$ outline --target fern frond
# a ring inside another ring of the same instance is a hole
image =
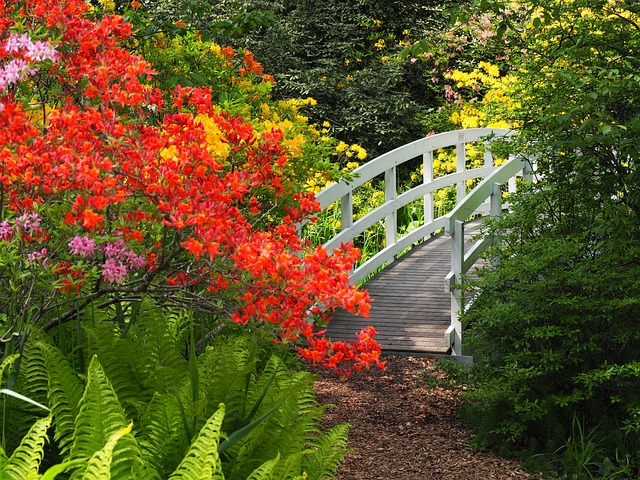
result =
[[[28,341],[24,345],[21,362],[16,385],[19,389],[20,393],[40,403],[47,403],[48,379],[44,355],[38,344],[47,341],[41,337],[45,335],[37,330],[30,333]]]
[[[118,441],[125,435],[129,434],[134,426],[132,421],[128,426],[113,433],[109,438],[103,448],[93,454],[88,463],[83,476],[83,480],[109,480],[111,477],[111,465],[113,457],[113,451]]]
[[[22,480],[35,479],[39,477],[38,473],[39,467],[43,457],[44,444],[47,439],[47,431],[51,424],[52,418],[51,413],[47,417],[41,418],[35,422],[7,462],[3,469],[4,473],[17,480]]]
[[[156,393],[143,415],[140,422],[140,434],[138,439],[144,461],[154,466],[164,478],[175,469],[182,459],[191,441],[187,437],[181,417],[181,412],[174,395]]]
[[[229,461],[225,463],[225,472],[229,479],[245,479],[258,466],[279,454],[285,464],[291,455],[296,456],[306,448],[307,438],[314,429],[320,418],[316,415],[309,415],[310,408],[307,404],[313,400],[311,406],[318,408],[313,396],[312,385],[312,376],[303,372],[292,374],[277,357],[272,357],[267,363],[257,382],[250,389],[248,403],[252,404],[256,402],[270,380],[274,379],[264,398],[256,415],[258,417],[271,410],[276,409],[264,424],[258,426],[229,450]]]
[[[12,354],[7,357],[1,362],[0,363],[0,386],[3,382],[3,378],[5,371],[8,371],[9,369],[19,357],[19,354]]]
[[[272,477],[276,479],[299,480],[307,480],[306,474],[302,471],[302,457],[307,452],[303,450],[280,460],[273,470]]]
[[[198,357],[198,366],[200,381],[200,391],[206,404],[203,418],[208,418],[215,410],[220,403],[224,403],[227,414],[223,430],[231,432],[238,428],[240,422],[245,414],[251,410],[251,405],[247,405],[247,387],[252,385],[256,367],[256,347],[245,338],[239,337],[216,343],[215,347],[209,347]]]
[[[17,373],[14,387],[10,390],[18,394],[11,398],[2,397],[3,408],[0,408],[0,422],[4,430],[6,442],[4,447],[8,453],[17,448],[21,440],[28,432],[31,425],[43,416],[41,408],[36,404],[47,404],[47,374],[41,352],[36,346],[39,332],[35,331],[30,333],[23,346],[19,360],[15,361],[14,368],[5,370],[6,373],[12,372]],[[36,403],[27,403],[17,395],[22,395]]]
[[[264,463],[253,471],[247,478],[247,480],[272,480],[273,476],[272,475],[275,467],[281,459],[279,455],[274,459],[270,460]]]
[[[0,471],[2,471],[8,460],[8,458],[2,446],[0,446]]]
[[[98,322],[93,327],[86,325],[85,330],[88,340],[87,350],[93,355],[97,355],[107,376],[121,404],[129,417],[137,417],[139,413],[137,409],[138,404],[150,401],[153,393],[144,386],[143,360],[137,346],[128,338],[121,338],[120,330],[117,324],[110,322]]]
[[[310,480],[314,480],[335,478],[335,473],[343,460],[347,447],[348,436],[350,425],[346,424],[341,424],[332,428],[317,438],[317,440],[311,445],[309,450],[311,453],[303,459],[303,469],[308,475]]]
[[[66,358],[59,349],[40,341],[38,345],[43,354],[49,385],[48,397],[50,406],[54,419],[54,439],[58,444],[62,456],[66,455],[71,447],[75,428],[75,420],[79,411],[79,405],[83,391],[82,384]]]
[[[221,404],[218,409],[207,421],[203,427],[184,458],[180,464],[170,477],[170,479],[184,479],[188,480],[199,479],[224,480],[220,459],[217,451],[221,432],[221,428],[225,413],[225,409],[224,404]]]
[[[129,335],[133,343],[137,345],[140,356],[144,359],[147,376],[152,375],[156,368],[160,366],[176,371],[183,370],[185,362],[181,350],[183,344],[178,341],[177,337],[170,327],[166,312],[159,308],[151,301],[145,301],[140,310],[136,324],[131,330]]]
[[[75,420],[75,429],[70,454],[71,460],[83,457],[91,457],[105,445],[113,435],[125,429],[128,424],[125,419],[125,415],[114,390],[96,356],[94,356],[89,365],[86,388],[82,397],[78,414]],[[114,459],[111,469],[112,478],[131,478],[131,471],[139,456],[139,450],[136,442],[132,435],[128,434],[115,445]]]

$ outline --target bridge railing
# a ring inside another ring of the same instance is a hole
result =
[[[491,244],[492,239],[488,237],[480,237],[465,254],[465,240],[464,235],[465,221],[475,214],[481,205],[489,204],[489,214],[493,217],[499,217],[503,209],[502,199],[503,195],[502,187],[505,183],[509,185],[509,190],[514,191],[516,186],[515,181],[517,176],[521,174],[525,180],[533,180],[533,166],[521,157],[515,156],[496,169],[479,184],[450,212],[446,215],[445,234],[451,237],[451,270],[445,279],[445,291],[451,293],[451,324],[445,333],[445,345],[450,347],[453,355],[462,355],[462,341],[464,326],[460,319],[460,313],[466,308],[464,292],[460,289],[462,276],[469,271]]]
[[[495,141],[509,137],[514,132],[506,129],[487,128],[452,131],[423,138],[381,155],[353,171],[354,178],[351,182],[341,181],[333,184],[315,195],[323,211],[336,202],[340,202],[341,224],[340,232],[323,245],[330,251],[344,243],[348,243],[379,222],[384,221],[385,246],[352,272],[350,278],[353,283],[358,283],[385,264],[389,264],[403,251],[440,230],[452,231],[452,213],[458,220],[463,215],[470,216],[477,212],[487,212],[486,196],[477,206],[475,189],[467,194],[467,181],[485,178],[481,185],[499,168],[495,166],[491,146]],[[360,218],[354,218],[353,205],[353,194],[354,190],[375,178],[384,175],[384,203]],[[421,184],[398,195],[397,167],[422,156],[423,180]],[[398,210],[418,200],[422,200],[424,207],[423,221],[408,233],[399,236],[398,223]],[[456,172],[434,178],[434,153],[452,147],[456,149]],[[453,212],[437,216],[434,215],[434,195],[437,190],[456,185],[456,206]],[[484,165],[479,168],[467,168],[467,145],[475,142],[484,142]],[[511,189],[515,189],[515,181],[509,183]],[[466,211],[473,204],[472,211]],[[458,281],[461,274],[454,277]]]

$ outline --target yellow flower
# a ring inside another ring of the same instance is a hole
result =
[[[389,56],[382,56],[381,58],[381,62],[384,63],[385,63],[389,62],[390,58]]]
[[[378,50],[382,50],[385,46],[385,41],[384,39],[380,39],[374,44],[374,48],[375,48]]]
[[[354,170],[359,167],[359,163],[357,162],[348,162],[346,165],[346,169],[349,170]]]
[[[345,142],[341,141],[340,141],[338,145],[336,147],[336,151],[339,153],[341,153],[345,151],[348,147],[348,146]]]
[[[221,47],[217,44],[212,42],[210,49],[214,54],[219,55],[221,54]]]
[[[331,126],[330,122],[328,121],[324,121],[322,125],[323,127],[328,128]]]
[[[499,69],[496,65],[488,63],[489,62],[480,62],[479,65],[482,68],[491,76],[494,77],[499,77],[500,75]]]
[[[365,159],[367,155],[366,150],[359,145],[357,144],[352,144],[350,148],[351,148],[352,152],[356,154],[358,158],[358,159],[363,160]]]
[[[382,23],[382,21],[380,20],[373,20],[374,26],[378,28],[381,27]]]
[[[115,4],[113,0],[99,0],[99,2],[105,11],[113,11],[115,8]]]

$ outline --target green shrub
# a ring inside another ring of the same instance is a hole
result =
[[[611,205],[589,201],[581,203],[549,187],[538,187],[525,196],[511,199],[514,212],[489,226],[488,235],[500,235],[499,246],[491,251],[489,257],[492,267],[482,270],[480,282],[474,284],[480,292],[463,319],[471,323],[467,338],[475,359],[475,372],[479,379],[478,388],[469,394],[470,403],[464,415],[478,431],[477,444],[492,447],[554,451],[562,447],[570,436],[574,415],[584,420],[584,428],[601,436],[616,434],[638,439],[637,407],[640,403],[640,369],[636,358],[640,342],[640,261],[640,245],[634,216],[622,207],[616,213],[617,222],[611,223]],[[604,455],[614,457],[615,451],[601,437]],[[640,457],[637,450],[629,452],[637,463]]]

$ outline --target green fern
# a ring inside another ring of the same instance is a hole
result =
[[[177,403],[178,399],[173,395],[156,393],[149,404],[140,421],[140,432],[139,441],[143,459],[155,467],[164,478],[173,472],[182,459],[189,446],[189,441],[182,422],[180,409]]]
[[[3,448],[0,445],[0,471],[1,473],[8,460],[8,458]]]
[[[279,455],[274,459],[270,460],[264,463],[253,471],[247,478],[246,480],[273,480],[273,475],[274,469],[281,459]]]
[[[0,408],[0,419],[6,440],[3,446],[8,453],[17,447],[20,441],[27,433],[31,425],[42,417],[42,412],[36,403],[47,404],[47,376],[45,364],[40,351],[35,345],[40,332],[34,331],[29,336],[22,347],[22,352],[18,361],[14,362],[15,385],[12,390],[36,402],[31,404],[15,398],[2,398],[2,408]],[[6,368],[7,372],[13,370]]]
[[[256,361],[256,349],[244,338],[237,338],[224,342],[218,342],[215,347],[209,347],[198,357],[198,365],[200,381],[199,391],[205,396],[207,404],[206,414],[207,418],[219,403],[224,403],[227,411],[227,420],[224,426],[227,431],[235,429],[236,425],[229,424],[229,420],[235,422],[240,420],[244,412],[251,410],[246,408],[246,396],[247,388],[250,383],[255,372]]]
[[[78,414],[75,420],[75,429],[70,454],[70,459],[76,459],[84,457],[90,458],[105,445],[113,435],[127,427],[128,423],[125,419],[125,415],[114,390],[96,356],[94,356],[89,365],[86,388],[82,397]],[[131,479],[132,475],[132,470],[140,455],[137,443],[131,434],[127,434],[116,444],[111,467],[111,478]]]
[[[303,462],[303,469],[311,480],[334,478],[336,471],[343,460],[347,447],[348,434],[350,426],[347,424],[340,424],[321,435],[310,444],[309,454],[304,457]]]
[[[58,445],[61,455],[66,455],[70,449],[73,441],[75,429],[75,420],[79,411],[79,406],[83,391],[82,384],[66,358],[59,349],[41,341],[38,345],[42,351],[45,361],[45,367],[48,374],[48,382],[49,388],[48,397],[54,419],[54,439]]]
[[[14,364],[19,357],[19,354],[12,354],[3,359],[0,363],[0,384],[4,383],[3,378],[6,370],[7,371],[8,371],[10,367]]]
[[[3,468],[3,472],[13,479],[20,480],[39,479],[38,471],[43,457],[44,444],[47,439],[47,431],[51,424],[52,418],[51,414],[46,417],[41,418],[32,425],[27,434],[8,460]]]
[[[213,414],[205,424],[198,436],[191,446],[185,457],[175,471],[170,477],[170,479],[185,479],[187,480],[198,479],[224,480],[220,458],[218,454],[218,446],[221,433],[221,428],[225,413],[225,409],[224,404],[221,404],[217,412]]]
[[[265,386],[275,374],[275,379],[256,415],[262,415],[276,404],[278,408],[266,422],[260,425],[229,451],[229,461],[224,464],[227,478],[231,480],[244,480],[261,464],[279,455],[284,463],[290,462],[289,457],[298,455],[305,450],[311,436],[318,432],[318,424],[322,410],[315,401],[312,386],[312,376],[303,372],[291,373],[275,355],[267,363],[258,381],[251,388],[248,396],[251,403],[256,402]]]
[[[139,345],[134,344],[129,338],[122,338],[120,329],[117,324],[110,322],[99,322],[93,327],[86,326],[85,330],[88,339],[87,350],[90,355],[97,356],[122,406],[129,417],[138,416],[138,404],[149,402],[154,392],[144,386],[144,362],[138,351]]]
[[[113,453],[117,443],[122,437],[130,433],[133,427],[133,423],[130,423],[128,426],[112,434],[103,448],[93,454],[88,463],[83,476],[83,480],[109,480],[111,477],[111,467],[113,459]]]

